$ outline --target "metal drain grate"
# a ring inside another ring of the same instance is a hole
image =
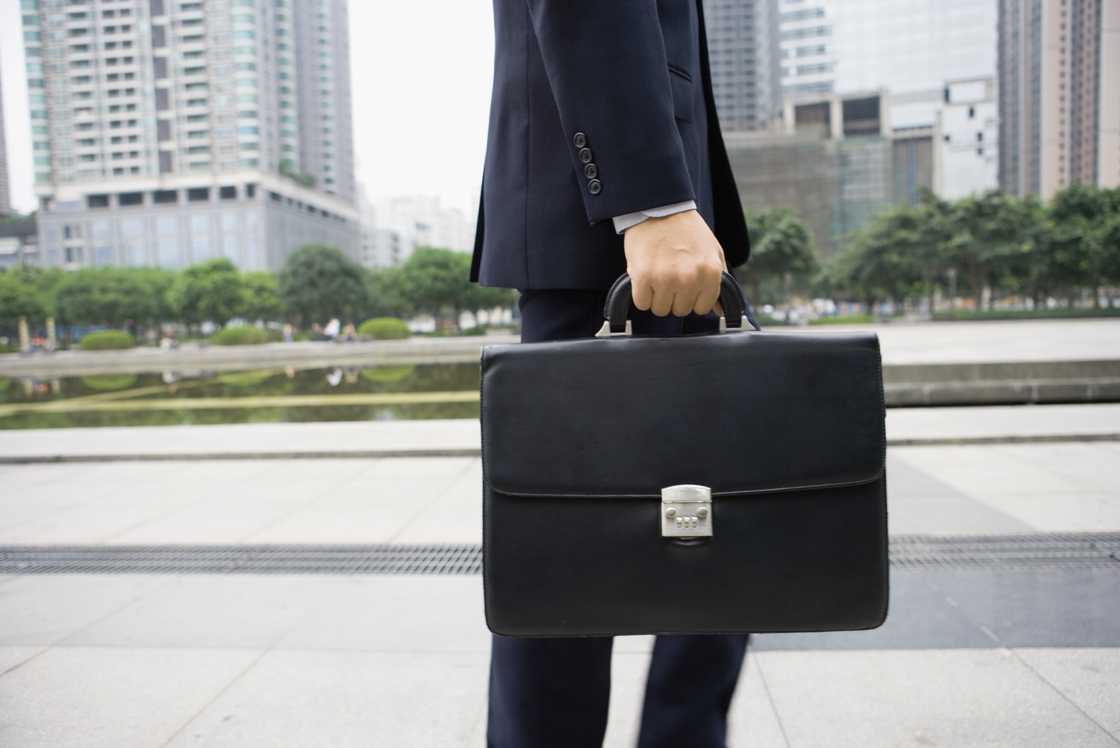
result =
[[[1004,569],[1051,567],[1114,567],[1120,570],[1120,533],[1063,533],[1053,534],[990,535],[980,536],[939,536],[909,535],[891,537],[891,565],[900,568],[924,567],[983,568],[997,567]]]
[[[481,573],[481,549],[475,544],[398,545],[394,544],[262,544],[254,545],[0,545],[0,573],[15,574],[59,573],[138,573],[343,574],[462,575]],[[1071,533],[986,536],[947,536],[905,535],[891,537],[891,565],[896,568],[1021,569],[1056,568],[1100,568],[1120,571],[1120,533]]]
[[[481,566],[480,547],[474,544],[376,545],[261,544],[257,545],[154,545],[140,546],[82,545],[0,546],[0,573],[188,573],[309,574],[379,574],[436,575],[479,574]]]

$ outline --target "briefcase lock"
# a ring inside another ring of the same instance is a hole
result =
[[[713,523],[711,499],[711,490],[708,486],[689,484],[680,484],[661,488],[661,526],[663,537],[710,537],[713,533]]]

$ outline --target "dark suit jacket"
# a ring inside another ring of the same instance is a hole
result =
[[[484,285],[528,289],[553,288],[605,288],[626,268],[621,236],[615,233],[611,217],[692,199],[718,238],[731,268],[748,260],[750,248],[743,212],[722,139],[712,92],[701,0],[494,0],[495,64],[487,146],[471,277]]]

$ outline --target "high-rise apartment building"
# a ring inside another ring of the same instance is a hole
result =
[[[703,0],[713,90],[721,126],[726,131],[764,130],[773,126],[781,116],[781,86],[778,43],[778,0]]]
[[[783,92],[796,99],[813,98],[832,93],[845,94],[882,90],[899,93],[941,89],[945,82],[995,75],[995,48],[996,0],[780,0],[780,37]]]
[[[833,12],[831,0],[782,0],[779,8],[780,70],[781,84],[784,95],[797,99],[807,97],[811,98],[832,93],[835,87],[835,63],[832,21]]]
[[[1120,69],[1120,0],[999,0],[1000,184],[1005,191],[1017,194],[1037,194],[1046,199],[1070,183],[1120,186]]]
[[[73,266],[111,264],[177,266],[223,256],[246,268],[278,268],[301,243],[332,244],[356,256],[359,236],[354,197],[346,2],[337,0],[22,0],[35,185],[40,202],[40,253],[45,264]]]
[[[8,215],[11,211],[11,202],[5,127],[2,81],[2,76],[0,76],[0,217]]]

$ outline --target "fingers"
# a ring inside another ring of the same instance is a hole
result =
[[[672,309],[676,292],[674,289],[665,285],[655,285],[653,293],[653,301],[650,309],[654,315],[663,317],[668,315]]]
[[[714,284],[708,283],[699,294],[692,309],[695,313],[700,315],[707,314],[718,302],[718,298],[720,287],[718,281]]]
[[[702,291],[702,286],[695,285],[681,290],[676,293],[672,307],[672,314],[678,317],[682,317],[686,316],[692,312],[697,303],[697,299]]]
[[[653,288],[643,276],[637,276],[631,273],[631,278],[632,298],[634,307],[640,310],[649,310],[653,302]]]
[[[720,288],[720,268],[713,264],[709,266],[697,266],[685,271],[675,271],[658,274],[636,272],[631,274],[632,292],[635,308],[650,311],[657,316],[673,316],[684,317],[691,313],[705,314],[712,310],[718,299]]]

